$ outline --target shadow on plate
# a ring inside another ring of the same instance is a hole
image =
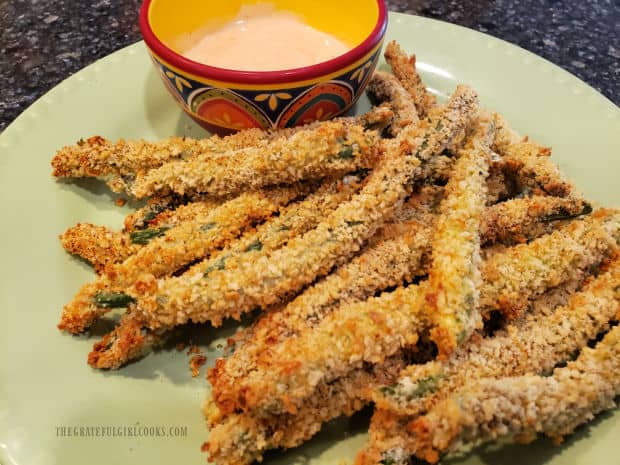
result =
[[[214,364],[217,358],[222,357],[225,351],[227,339],[233,336],[240,326],[245,326],[251,322],[252,316],[248,316],[240,322],[230,320],[225,322],[221,327],[215,328],[208,324],[189,324],[175,329],[170,337],[162,346],[140,359],[134,361],[116,370],[100,371],[105,377],[123,377],[141,379],[156,379],[163,378],[176,385],[180,385],[198,382],[207,386],[205,380],[206,370]],[[109,318],[102,318],[91,327],[90,334],[94,342],[114,328],[116,319],[114,315]],[[201,368],[200,373],[196,378],[192,378],[189,362],[194,354],[188,352],[191,347],[197,347],[202,355],[207,356],[207,363]]]
[[[138,201],[130,198],[125,194],[119,193],[115,193],[109,188],[105,182],[99,179],[91,178],[63,178],[55,181],[61,190],[66,190],[71,191],[82,197],[88,202],[96,205],[98,210],[102,210],[117,211],[122,208],[128,210],[135,210],[145,205],[144,201]],[[119,207],[115,202],[124,202],[123,207]]]
[[[368,406],[350,417],[340,417],[325,424],[321,430],[310,440],[296,448],[285,450],[276,450],[268,451],[264,457],[264,462],[273,465],[283,465],[306,464],[310,458],[321,460],[331,448],[339,448],[338,456],[350,455],[339,449],[343,447],[343,443],[351,441],[347,449],[351,449],[350,453],[353,454],[363,445],[372,414],[372,408]]]

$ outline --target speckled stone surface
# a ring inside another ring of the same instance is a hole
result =
[[[67,77],[94,61],[141,38],[137,23],[137,14],[141,0],[0,0],[0,125],[0,131],[5,127],[41,95]],[[513,0],[387,0],[389,9],[439,19],[482,31],[511,42],[542,56],[571,72],[601,92],[616,104],[620,104],[620,0],[525,0],[521,1]]]

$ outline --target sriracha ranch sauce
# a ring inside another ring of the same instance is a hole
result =
[[[217,29],[211,31],[194,40],[194,44],[182,53],[185,57],[197,62],[220,68],[249,71],[276,71],[313,65],[336,57],[348,51],[350,47],[333,36],[307,25],[294,13],[283,11],[275,11],[272,6],[264,4],[242,6],[240,13],[233,21]]]

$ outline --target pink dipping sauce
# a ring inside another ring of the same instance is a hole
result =
[[[283,11],[275,11],[270,5],[261,4],[243,6],[237,18],[231,22],[202,36],[183,52],[184,57],[200,63],[220,68],[248,71],[273,71],[304,67],[329,60],[345,53],[352,48],[333,36],[307,25],[294,13]]]

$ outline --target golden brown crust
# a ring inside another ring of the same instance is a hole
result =
[[[145,321],[152,328],[182,324],[191,319],[196,322],[209,321],[218,325],[224,317],[236,316],[257,306],[264,307],[275,303],[328,272],[335,265],[350,258],[372,236],[379,226],[391,218],[408,191],[410,182],[418,176],[420,163],[443,150],[448,143],[470,123],[476,108],[476,94],[466,87],[459,87],[444,110],[434,122],[424,124],[425,131],[417,127],[408,128],[391,144],[383,161],[369,176],[362,190],[348,202],[344,202],[317,227],[269,255],[251,261],[243,260],[227,261],[225,269],[214,271],[207,279],[196,281],[181,277],[159,283],[156,295],[144,293],[137,294],[139,308]]]
[[[191,221],[199,214],[205,214],[209,208],[214,209],[224,201],[217,199],[206,199],[179,206],[172,203],[158,203],[144,207],[125,218],[125,229],[121,232],[115,231],[109,228],[85,223],[81,223],[66,230],[60,237],[61,243],[67,252],[80,256],[90,262],[98,274],[102,274],[107,266],[120,263],[127,259],[130,255],[137,253],[140,248],[154,238],[164,234],[166,230],[185,222]]]
[[[248,145],[252,145],[268,136],[264,131],[252,129],[224,138],[216,136],[205,139],[193,139],[174,136],[155,143],[147,142],[143,140],[131,141],[119,140],[115,144],[99,136],[93,136],[72,146],[67,146],[58,151],[52,160],[53,176],[58,177],[101,177],[106,179],[112,190],[116,192],[125,191],[137,173],[153,169],[173,160],[191,158],[202,153],[220,153],[226,151],[235,150]]]
[[[224,391],[214,388],[212,394],[215,402],[223,413],[230,413],[236,410],[251,411],[260,416],[285,413],[294,413],[304,404],[320,383],[329,383],[368,362],[373,363],[381,362],[405,346],[415,345],[418,338],[418,331],[427,326],[423,321],[426,317],[423,311],[425,286],[411,285],[366,301],[344,306],[328,315],[315,326],[301,331],[297,337],[285,339],[259,355],[256,368]]]
[[[452,402],[458,399],[459,406],[468,386],[488,383],[493,386],[496,378],[501,386],[503,377],[522,375],[528,373],[543,374],[551,372],[555,365],[570,358],[574,352],[585,346],[587,342],[609,328],[609,322],[616,317],[620,306],[616,290],[620,284],[620,262],[616,259],[609,270],[590,282],[579,292],[570,296],[567,304],[556,309],[540,309],[518,325],[510,326],[494,338],[479,337],[455,353],[447,362],[432,361],[424,365],[412,366],[404,371],[398,383],[377,392],[375,397],[378,407],[371,423],[370,443],[358,457],[357,464],[376,464],[387,458],[393,459],[393,463],[407,463],[409,456],[415,453],[421,458],[434,463],[448,447],[449,442],[458,445],[453,439],[465,428],[470,428],[471,435],[465,440],[475,443],[480,439],[493,439],[496,434],[487,434],[488,430],[477,428],[491,417],[508,412],[493,407],[485,408],[486,416],[482,415],[474,422],[466,424],[456,422],[449,428],[451,414],[459,411]],[[537,409],[531,412],[530,424],[539,424],[540,413]],[[486,406],[490,399],[477,393],[476,401]],[[502,424],[492,427],[496,432],[507,431]],[[518,417],[513,417],[505,424],[516,426]],[[450,439],[441,446],[437,440],[441,437]],[[524,384],[541,378],[531,375]],[[528,392],[531,386],[512,391]],[[518,431],[521,438],[532,431]],[[421,394],[417,398],[410,393]],[[580,414],[588,414],[586,408]]]
[[[81,257],[90,262],[99,275],[107,265],[121,262],[139,249],[139,245],[132,243],[128,235],[103,226],[99,226],[88,223],[80,223],[68,229],[60,236],[60,240],[63,247],[67,252]]]
[[[165,231],[162,235],[153,239],[144,247],[121,263],[111,265],[99,279],[83,286],[73,300],[64,307],[59,328],[74,333],[83,331],[97,318],[110,309],[97,305],[96,294],[103,292],[123,292],[127,288],[135,284],[139,288],[147,290],[155,278],[173,273],[183,266],[225,245],[253,225],[255,221],[264,220],[284,205],[308,191],[309,186],[297,186],[244,194],[214,209],[207,203],[201,211],[200,204],[196,203],[186,206],[195,213],[193,218]]]
[[[387,62],[391,67],[394,74],[411,96],[415,104],[419,117],[424,118],[435,105],[436,101],[435,97],[426,90],[416,69],[416,59],[415,55],[408,56],[401,48],[396,41],[391,41],[386,47],[384,55]]]
[[[497,136],[494,142],[494,149],[502,158],[503,170],[516,181],[518,192],[530,192],[534,194],[550,195],[560,197],[565,197],[574,193],[575,189],[572,183],[563,176],[558,167],[550,158],[551,149],[540,145],[528,139],[520,136],[513,130],[503,118],[498,117],[498,125]]]
[[[430,237],[430,226],[437,196],[441,197],[442,188],[426,187],[408,201],[398,214],[396,219],[381,230],[371,239],[370,243],[359,255],[337,269],[333,273],[306,290],[282,309],[278,307],[264,315],[255,326],[236,335],[234,341],[236,350],[230,358],[218,360],[214,368],[209,371],[209,379],[216,390],[224,390],[249,371],[255,368],[255,357],[275,343],[297,335],[304,329],[313,327],[327,315],[343,304],[364,300],[376,292],[411,280],[414,276],[427,273]],[[517,233],[510,219],[488,213],[495,210],[491,206],[483,216],[482,230],[493,230],[495,235],[506,236]],[[526,224],[536,224],[526,215],[539,213],[528,209],[519,208],[519,220]],[[588,263],[594,264],[601,260],[604,254],[592,257]],[[504,214],[512,214],[516,208],[506,208]],[[502,232],[501,227],[511,228]],[[493,308],[486,308],[485,313],[489,312]],[[506,258],[505,263],[512,263]],[[483,234],[482,240],[487,241]]]
[[[357,257],[340,267],[331,274],[301,294],[284,308],[269,312],[237,341],[239,345],[231,357],[218,360],[214,368],[209,371],[208,376],[214,391],[225,391],[242,377],[256,368],[257,357],[277,343],[298,335],[313,328],[341,306],[365,300],[376,292],[399,284],[412,278],[415,273],[424,273],[421,263],[428,244],[429,228],[413,222],[391,227],[381,233],[383,239],[373,238],[374,244],[370,245]],[[396,234],[394,229],[405,230],[405,234]]]
[[[486,210],[481,235],[486,243],[494,243],[498,242],[507,245],[523,243],[553,231],[558,221],[569,220],[588,213],[591,209],[590,205],[582,199],[570,197],[566,198],[534,195],[522,198],[511,199],[492,206]]]
[[[374,367],[355,370],[346,377],[329,384],[323,383],[318,386],[316,394],[300,407],[296,414],[288,413],[261,418],[246,414],[233,414],[224,418],[214,403],[210,400],[204,405],[204,410],[210,430],[208,442],[206,448],[210,455],[209,460],[214,461],[220,465],[247,465],[261,459],[263,452],[269,449],[294,447],[314,436],[325,422],[342,415],[350,416],[368,403],[360,395],[360,391],[367,386],[373,386],[393,379],[405,363],[402,355],[397,355]]]
[[[460,152],[444,191],[444,196],[439,208],[439,215],[434,224],[433,236],[431,242],[431,261],[428,278],[430,290],[427,296],[428,311],[432,314],[433,326],[431,330],[431,337],[437,346],[441,357],[445,357],[470,336],[482,323],[479,306],[480,270],[480,228],[486,201],[486,181],[490,157],[489,148],[495,131],[493,120],[481,119],[475,134],[466,142],[466,146]]]
[[[223,195],[275,185],[342,175],[363,168],[371,168],[377,161],[381,153],[376,148],[378,141],[378,132],[373,130],[367,131],[360,125],[341,122],[326,122],[318,127],[298,131],[290,137],[260,142],[254,146],[227,153],[221,156],[198,156],[188,160],[173,161],[139,175],[129,189],[136,198],[143,198],[156,193],[207,193],[211,195]]]
[[[468,381],[488,377],[499,377],[530,372],[537,373],[549,373],[555,365],[570,358],[572,354],[609,327],[609,323],[620,309],[620,304],[615,298],[614,288],[620,284],[620,267],[617,261],[611,270],[592,280],[579,292],[572,295],[566,304],[555,309],[539,308],[520,321],[508,326],[493,337],[484,338],[479,336],[457,351],[445,361],[433,361],[423,365],[413,365],[404,370],[395,385],[374,393],[373,398],[377,406],[399,414],[416,415],[424,413]],[[405,395],[407,389],[415,391],[416,383],[434,376],[436,381],[431,392],[410,399]]]
[[[530,443],[542,433],[559,443],[579,425],[591,420],[597,414],[616,406],[614,399],[620,392],[620,327],[614,327],[594,348],[584,347],[576,360],[568,363],[566,367],[557,369],[548,377],[529,375],[499,379],[485,379],[467,384],[453,396],[441,402],[426,415],[411,422],[408,427],[411,432],[411,440],[407,447],[419,457],[432,463],[436,462],[442,453],[470,445],[476,445],[500,438],[519,443]]]
[[[270,218],[255,231],[248,232],[238,240],[195,265],[185,272],[189,276],[202,276],[210,270],[223,268],[226,261],[242,255],[249,257],[274,250],[284,245],[291,239],[316,226],[326,214],[335,209],[339,203],[348,199],[358,190],[359,177],[348,177],[345,182],[338,180],[325,182],[318,190],[302,200],[291,204],[282,210],[279,216]],[[117,368],[123,364],[146,353],[157,341],[166,337],[166,332],[150,330],[141,323],[136,323],[139,319],[133,315],[121,320],[120,324],[110,333],[104,337],[105,343],[96,343],[89,357],[89,363],[96,368]],[[135,324],[140,326],[143,337],[137,338],[133,336]],[[260,244],[260,251],[255,245]]]
[[[599,263],[616,248],[614,234],[617,234],[618,216],[610,213],[604,213],[602,217],[596,214],[579,221],[574,221],[560,229],[526,244],[521,244],[507,250],[503,253],[494,255],[484,262],[481,270],[484,284],[481,289],[481,307],[489,309],[497,309],[510,319],[518,317],[527,307],[530,299],[545,292],[550,288],[572,279],[584,270]]]
[[[387,131],[391,136],[395,136],[405,127],[418,121],[418,116],[414,101],[395,76],[391,74],[379,71],[376,71],[370,80],[367,87],[367,91],[372,100],[383,103],[388,103],[395,113],[389,125]]]
[[[256,411],[260,414],[279,412],[298,407],[311,395],[315,384],[323,378],[328,381],[344,375],[362,361],[375,362],[394,353],[408,337],[416,337],[418,332],[426,328],[428,316],[426,296],[421,307],[415,307],[419,291],[411,286],[361,303],[343,306],[314,325],[302,328],[295,337],[283,339],[272,344],[266,339],[267,350],[245,353],[241,359],[251,370],[247,373],[233,369],[225,375],[223,363],[210,378],[214,380],[213,393],[215,401],[222,411],[226,413],[239,409],[246,411]],[[493,257],[491,266],[483,265],[483,275],[487,279],[481,289],[482,311],[495,310],[506,290],[517,288],[524,304],[561,283],[583,275],[585,270],[599,263],[616,248],[613,232],[619,230],[615,216],[596,216],[591,219],[568,227],[561,237],[542,237],[539,242],[521,246],[517,254],[510,249]],[[554,268],[541,269],[540,264],[553,256]],[[489,277],[489,269],[499,269],[503,271],[493,277]],[[390,328],[381,334],[382,325],[390,320]],[[401,321],[400,311],[410,312]],[[301,363],[311,354],[312,363]],[[373,344],[371,349],[365,345],[370,340]],[[409,298],[407,304],[397,303]],[[428,281],[423,281],[422,286],[428,286]]]
[[[114,144],[100,136],[93,136],[72,146],[67,146],[58,151],[52,160],[53,177],[99,177],[105,179],[113,191],[118,192],[129,189],[138,175],[176,160],[190,160],[200,155],[204,158],[215,159],[223,154],[258,146],[263,142],[289,138],[299,132],[318,128],[325,123],[317,122],[300,127],[279,129],[274,131],[265,131],[258,129],[248,129],[222,138],[216,135],[202,139],[196,139],[175,136],[153,143],[142,140],[126,141],[122,139]],[[369,128],[382,129],[389,123],[393,113],[387,108],[373,108],[367,113],[357,117],[344,117],[333,120],[348,125],[359,124]]]

